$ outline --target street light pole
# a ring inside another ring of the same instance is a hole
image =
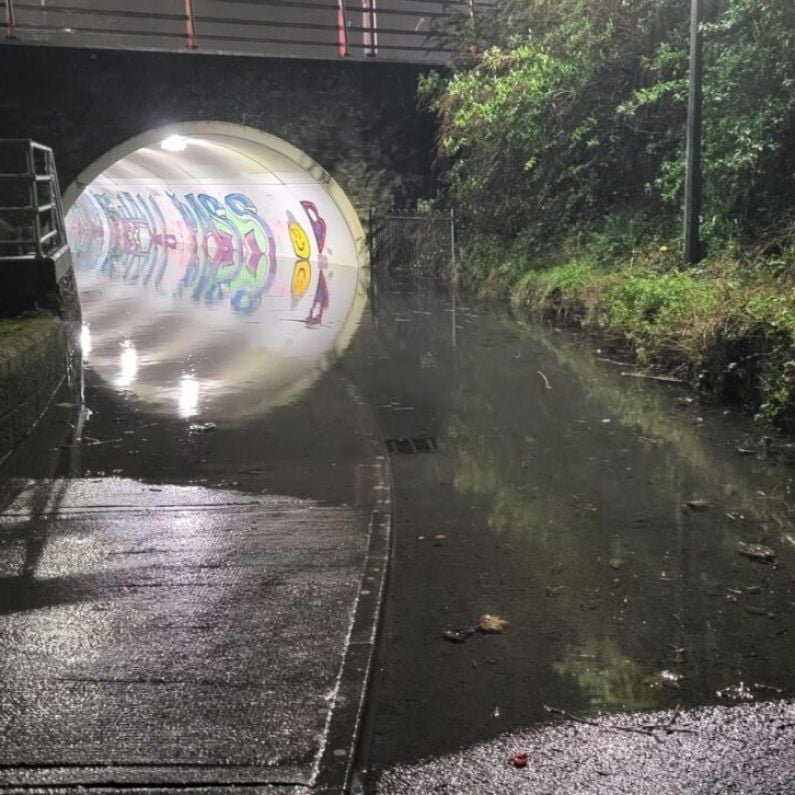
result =
[[[701,161],[702,139],[702,91],[703,69],[703,37],[701,26],[703,19],[703,0],[691,0],[690,57],[690,69],[687,126],[685,188],[684,203],[684,247],[683,252],[685,264],[691,265],[697,263],[701,257],[700,230],[700,221],[702,198],[702,176]]]

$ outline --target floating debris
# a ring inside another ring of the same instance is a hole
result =
[[[528,755],[525,753],[517,753],[511,758],[511,762],[515,768],[523,768],[527,766],[528,762]]]
[[[215,422],[208,422],[204,423],[192,423],[189,427],[189,431],[194,432],[207,432],[211,431],[216,430],[217,426]]]
[[[754,605],[745,605],[744,608],[745,612],[754,615],[768,617],[773,618],[775,615],[763,607],[758,606]]]
[[[476,626],[453,630],[445,630],[442,634],[442,639],[455,643],[463,643],[471,637],[477,632],[489,634],[503,632],[509,621],[495,615],[485,614],[480,619]]]
[[[763,562],[771,562],[775,560],[776,554],[771,548],[761,544],[750,544],[743,542],[737,542],[736,547],[737,553],[756,561]]]
[[[496,633],[503,632],[509,622],[506,620],[496,615],[484,614],[480,619],[477,628],[479,631],[487,633]]]
[[[442,638],[450,642],[457,643],[463,643],[476,632],[475,628],[467,628],[460,630],[447,630],[442,633]]]
[[[750,701],[754,699],[754,695],[751,689],[741,681],[738,685],[733,685],[721,690],[716,691],[716,695],[721,698],[725,698],[732,701]]]
[[[687,651],[685,647],[679,647],[673,644],[669,644],[672,650],[674,659],[674,664],[680,665],[686,661]]]
[[[646,677],[643,681],[647,685],[653,689],[661,689],[665,687],[673,689],[679,689],[680,683],[685,677],[681,674],[668,670],[663,670],[654,673]]]

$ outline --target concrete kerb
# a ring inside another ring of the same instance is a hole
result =
[[[366,730],[365,705],[371,681],[392,551],[392,504],[393,484],[390,460],[376,421],[373,417],[373,443],[375,450],[375,462],[371,468],[373,500],[368,529],[368,546],[349,632],[348,645],[341,666],[334,697],[334,704],[326,727],[324,748],[318,763],[313,792],[329,795],[344,795],[349,792],[354,778],[354,767],[362,745],[362,733]],[[364,405],[364,399],[352,388],[356,402]]]

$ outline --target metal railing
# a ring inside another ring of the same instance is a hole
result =
[[[477,11],[493,8],[495,0],[54,0],[50,1],[0,0],[0,27],[5,29],[5,39],[29,43],[123,49],[192,50],[201,52],[283,57],[374,59],[442,63],[460,53],[447,34],[451,19],[474,18]]]
[[[29,139],[0,139],[0,259],[19,258],[40,259],[54,254],[67,244],[60,190],[52,150]]]

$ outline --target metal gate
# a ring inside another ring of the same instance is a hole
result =
[[[416,280],[454,281],[456,276],[455,235],[455,219],[453,209],[426,212],[410,211],[392,211],[383,215],[370,214],[369,239],[371,266],[375,276],[404,274]]]

